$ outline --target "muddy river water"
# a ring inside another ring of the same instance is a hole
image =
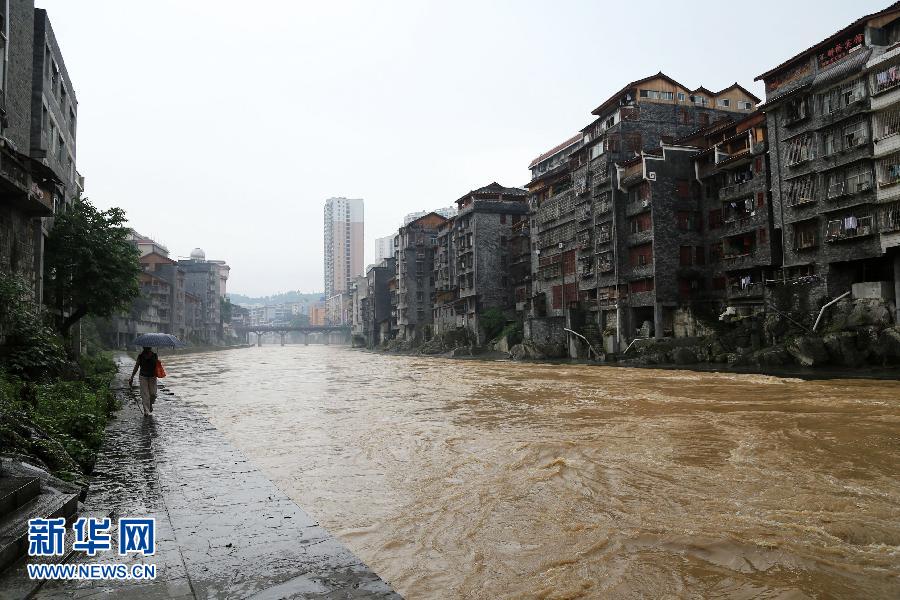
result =
[[[165,358],[170,390],[197,407],[281,488],[408,599],[453,598],[900,598],[900,382],[854,379],[814,381],[754,375],[568,365],[542,365],[377,355],[335,346],[272,346]]]

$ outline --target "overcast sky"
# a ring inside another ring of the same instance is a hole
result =
[[[727,3],[558,1],[355,2],[36,0],[49,14],[78,98],[77,166],[86,179],[86,194],[100,207],[123,206],[134,228],[168,246],[174,256],[186,256],[196,246],[232,265],[229,291],[258,295],[288,290],[322,291],[322,204],[330,195],[365,198],[366,263],[374,259],[374,238],[393,233],[405,213],[449,205],[466,192],[495,180],[508,187],[528,182],[528,161],[589,123],[591,110],[628,82],[662,70],[687,86],[717,90],[737,81],[762,98],[763,88],[752,78],[862,16],[887,6],[888,1],[763,0]]]

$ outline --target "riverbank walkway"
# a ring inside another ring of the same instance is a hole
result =
[[[77,552],[76,562],[142,562],[158,566],[155,581],[115,581],[47,582],[34,597],[45,599],[117,598],[150,600],[161,599],[251,598],[261,600],[289,598],[400,598],[387,584],[279,490],[201,415],[161,385],[153,417],[144,419],[138,407],[137,388],[127,390],[127,375],[121,372],[115,384],[124,404],[116,419],[110,422],[82,515],[111,515],[114,523],[120,517],[154,517],[156,522],[156,555],[138,558],[117,556],[115,536],[112,551],[99,553],[94,559]]]

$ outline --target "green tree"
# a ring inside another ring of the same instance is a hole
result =
[[[45,291],[48,304],[56,308],[58,330],[67,337],[73,325],[86,315],[106,317],[128,308],[133,299],[139,295],[138,277],[140,270],[137,251],[127,239],[129,232],[124,211],[118,207],[100,211],[87,198],[76,200],[68,211],[57,216],[45,248]]]
[[[21,278],[13,275],[0,274],[0,371],[6,370],[13,374],[31,380],[59,374],[66,367],[66,356],[61,339],[51,328],[44,325],[34,299],[33,293]]]

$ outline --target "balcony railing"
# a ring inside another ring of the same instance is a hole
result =
[[[874,218],[871,216],[866,216],[857,218],[851,217],[852,221],[848,219],[831,221],[826,226],[826,242],[833,242],[867,236],[876,233],[874,225]]]
[[[729,288],[728,296],[731,298],[737,298],[760,297],[764,295],[764,284],[761,282],[754,282],[742,286],[736,283]]]
[[[720,189],[718,193],[719,199],[723,201],[738,195],[747,193],[751,191],[753,180],[750,180],[726,186]]]
[[[732,269],[750,265],[752,264],[756,254],[755,250],[738,254],[729,254],[722,257],[723,266],[727,269]]]

